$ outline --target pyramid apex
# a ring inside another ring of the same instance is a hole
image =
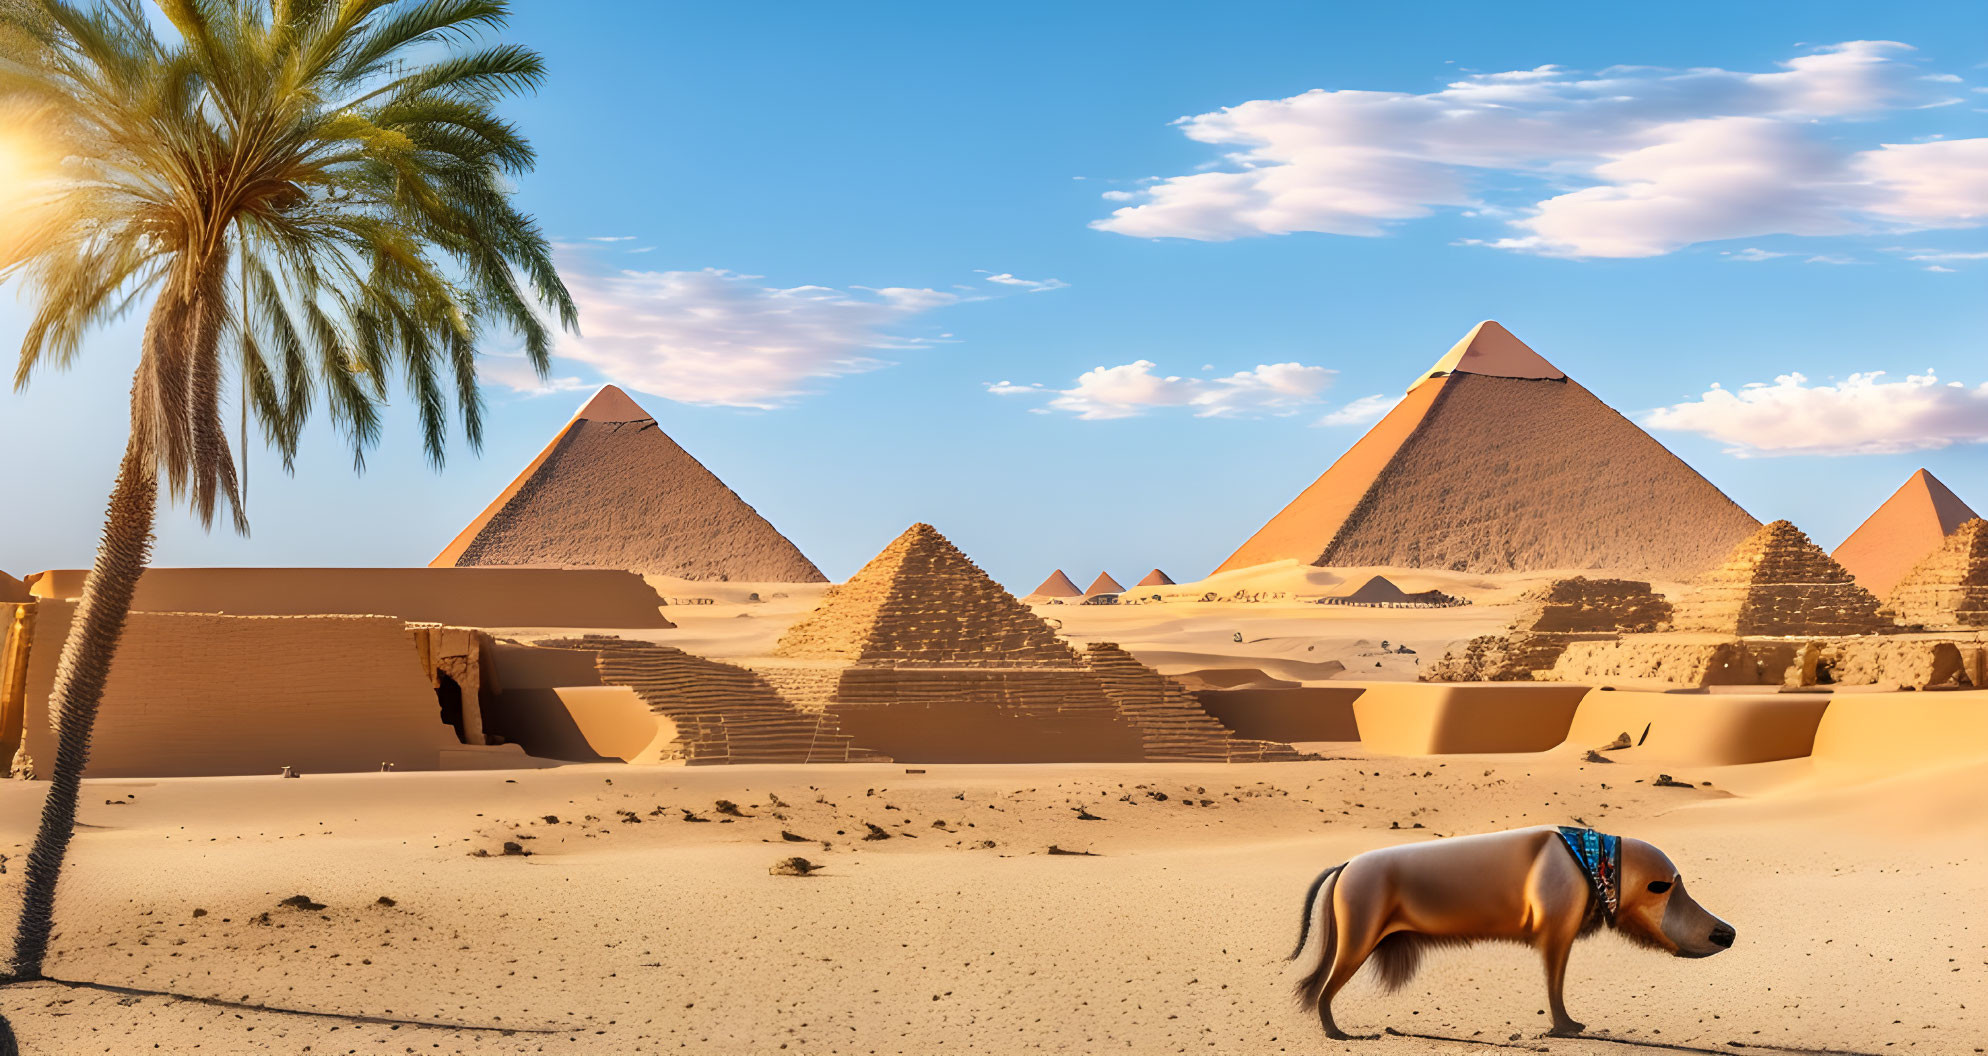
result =
[[[1477,324],[1427,371],[1409,386],[1411,390],[1428,380],[1456,373],[1467,373],[1510,378],[1564,380],[1567,376],[1495,320],[1484,320]]]
[[[1030,594],[1042,597],[1077,597],[1083,594],[1062,569],[1057,568]]]
[[[573,420],[583,420],[609,422],[641,421],[654,418],[617,386],[609,384],[598,389],[576,413]]]
[[[1106,572],[1101,571],[1084,593],[1088,596],[1100,594],[1115,594],[1124,592],[1125,588]]]

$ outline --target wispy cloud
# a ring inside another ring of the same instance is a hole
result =
[[[1336,372],[1323,367],[1295,363],[1267,364],[1222,377],[1202,378],[1157,375],[1153,361],[1140,360],[1127,364],[1094,368],[1081,374],[1070,388],[1052,389],[1038,384],[1020,385],[1006,381],[985,386],[994,395],[1050,395],[1046,409],[1073,414],[1081,420],[1102,420],[1137,417],[1159,409],[1178,408],[1204,418],[1294,414],[1305,405],[1315,404],[1331,384]]]
[[[636,236],[588,236],[587,241],[602,243],[616,243],[620,242],[633,241]]]
[[[1727,444],[1727,453],[1742,457],[1884,454],[1988,442],[1988,384],[1972,387],[1940,381],[1932,370],[1891,382],[1882,371],[1852,374],[1837,384],[1814,384],[1799,372],[1777,376],[1772,384],[1751,383],[1734,392],[1715,384],[1696,399],[1651,411],[1643,419],[1648,427],[1701,434]]]
[[[1736,251],[1729,251],[1721,254],[1732,260],[1744,262],[1758,262],[1785,257],[1790,253],[1763,250],[1755,247],[1750,247]]]
[[[1069,284],[1059,279],[1051,278],[1040,280],[1032,280],[1020,278],[1010,273],[988,273],[983,268],[982,273],[987,275],[986,282],[1025,289],[1029,292],[1045,292],[1051,290],[1068,288]]]
[[[685,403],[770,408],[784,405],[808,392],[812,381],[874,370],[886,364],[879,354],[929,348],[943,339],[904,335],[898,329],[925,313],[959,302],[957,294],[916,287],[840,289],[810,285],[783,288],[763,284],[758,277],[711,268],[694,271],[623,271],[601,276],[576,267],[564,273],[583,320],[584,336],[564,335],[555,349],[559,358],[588,366],[615,383]]]
[[[1384,417],[1399,401],[1400,397],[1392,397],[1381,394],[1374,394],[1356,399],[1322,416],[1316,424],[1322,426],[1354,426],[1371,424]]]
[[[1815,49],[1768,72],[1620,67],[1587,74],[1554,66],[1504,73],[1474,74],[1431,93],[1321,89],[1282,99],[1257,100],[1176,122],[1187,136],[1225,151],[1216,167],[1105,195],[1123,206],[1091,226],[1129,236],[1221,240],[1301,231],[1376,237],[1402,223],[1449,209],[1482,218],[1507,217],[1510,234],[1464,241],[1515,251],[1566,257],[1648,257],[1707,241],[1775,235],[1821,236],[1869,231],[1975,226],[1988,221],[1988,138],[1900,143],[1850,141],[1851,122],[1887,112],[1957,103],[1956,77],[1927,77],[1899,42],[1855,41]]]

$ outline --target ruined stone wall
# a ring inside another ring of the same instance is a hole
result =
[[[1576,577],[1554,581],[1521,595],[1514,620],[1503,634],[1480,636],[1445,654],[1421,675],[1421,682],[1523,681],[1541,680],[1573,642],[1610,637],[1617,633],[1652,632],[1671,618],[1671,604],[1651,591],[1649,582]]]
[[[1866,638],[1824,643],[1818,665],[1818,682],[1824,674],[1832,684],[1857,686],[1866,685],[1900,686],[1921,689],[1941,687],[1970,688],[1984,685],[1984,642],[1977,640],[1906,638]]]
[[[422,668],[412,635],[398,618],[363,616],[270,617],[132,612],[127,621],[96,721],[88,777],[149,777],[277,773],[286,764],[303,772],[376,771],[384,761],[407,770],[438,768],[440,748],[457,740],[441,719],[436,696]],[[47,702],[61,645],[68,632],[74,606],[60,601],[38,602],[27,681],[24,759],[45,778],[54,758],[53,725]]]
[[[952,667],[928,664],[884,665],[862,664],[843,670],[835,703],[828,709],[856,744],[882,752],[901,762],[1078,762],[1137,761],[1146,758],[1146,741],[1139,728],[1124,718],[1089,669],[1080,666],[1019,668]]]
[[[1427,682],[1534,681],[1552,668],[1569,646],[1578,641],[1610,640],[1614,636],[1602,634],[1513,632],[1476,637],[1433,662],[1419,678]]]
[[[1654,681],[1683,686],[1739,685],[1779,685],[1788,666],[1795,661],[1796,647],[1790,643],[1773,642],[1763,643],[1689,635],[1652,634],[1572,643],[1549,671],[1536,676],[1541,681],[1598,684],[1621,682]]]
[[[28,670],[36,607],[26,603],[0,603],[0,764],[10,764],[20,747],[25,723]]]

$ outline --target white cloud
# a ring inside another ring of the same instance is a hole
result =
[[[602,243],[614,243],[630,241],[634,240],[635,236],[589,236],[586,241]]]
[[[1837,265],[1849,265],[1857,262],[1853,257],[1837,254],[1823,254],[1806,258],[1803,263],[1812,264]]]
[[[587,389],[594,387],[574,376],[540,378],[522,353],[488,353],[479,357],[477,369],[480,382],[495,384],[529,396],[536,396]]]
[[[1988,260],[1988,251],[1903,250],[1893,250],[1908,253],[1906,259],[1917,262],[1938,263],[1949,263]]]
[[[1026,289],[1029,292],[1043,292],[1051,290],[1067,288],[1069,284],[1061,280],[1053,278],[1041,280],[1032,280],[1019,278],[1010,273],[989,274],[986,280],[987,282]]]
[[[1937,273],[1953,273],[1957,270],[1955,269],[1936,264],[1934,265],[1928,265],[1924,270]]]
[[[1155,362],[1140,360],[1128,364],[1095,368],[1080,375],[1071,388],[1055,390],[1038,385],[1018,385],[1005,381],[986,388],[998,395],[1053,394],[1046,408],[1070,413],[1085,421],[1136,417],[1158,408],[1182,408],[1201,418],[1294,414],[1303,405],[1314,404],[1330,385],[1336,372],[1323,367],[1289,363],[1259,365],[1251,370],[1209,379],[1154,374]]]
[[[1652,411],[1644,419],[1648,427],[1696,433],[1724,442],[1728,453],[1741,457],[1878,454],[1942,448],[1955,444],[1988,442],[1988,384],[1970,388],[1955,382],[1942,383],[1932,371],[1887,382],[1883,371],[1852,374],[1838,384],[1812,384],[1800,372],[1778,376],[1772,384],[1754,383],[1732,392],[1715,384],[1699,398]]]
[[[1759,262],[1791,255],[1785,252],[1768,251],[1752,247],[1737,251],[1728,252],[1723,254],[1736,261],[1751,262]]]
[[[1125,235],[1213,240],[1297,232],[1373,236],[1443,209],[1497,216],[1520,204],[1507,237],[1474,241],[1499,248],[1570,257],[1646,257],[1705,241],[1779,234],[1828,235],[1872,230],[1971,226],[1988,221],[1988,139],[1876,145],[1865,150],[1844,142],[1830,126],[1891,111],[1954,102],[1947,82],[1927,79],[1909,60],[1910,47],[1893,42],[1853,40],[1791,59],[1773,73],[1616,67],[1588,75],[1556,67],[1469,76],[1431,93],[1320,89],[1284,99],[1258,100],[1177,121],[1187,137],[1223,149],[1221,168],[1160,179],[1135,194],[1110,192],[1123,206],[1091,226]]]
[[[1358,398],[1321,417],[1316,424],[1322,426],[1348,426],[1369,424],[1383,418],[1399,401],[1400,397],[1390,397],[1380,393]]]
[[[900,336],[894,329],[926,312],[959,302],[959,295],[924,288],[840,289],[812,285],[783,288],[763,285],[754,277],[712,268],[695,271],[622,271],[602,276],[574,267],[563,272],[579,309],[585,336],[563,335],[555,349],[559,357],[589,366],[614,383],[682,402],[761,408],[779,407],[806,393],[812,380],[864,372],[886,365],[875,353],[929,348],[936,339]]]

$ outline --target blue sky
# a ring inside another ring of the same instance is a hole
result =
[[[556,239],[585,311],[547,392],[520,392],[519,361],[492,346],[489,438],[480,458],[458,443],[442,475],[425,468],[411,421],[397,410],[363,477],[328,430],[313,433],[291,479],[260,451],[251,460],[252,539],[202,532],[179,510],[162,514],[157,564],[423,564],[536,453],[595,383],[621,382],[685,445],[839,579],[915,520],[931,521],[1000,579],[1025,590],[1053,568],[1136,577],[1157,564],[1181,580],[1205,574],[1355,440],[1371,416],[1480,318],[1494,318],[1670,446],[1759,518],[1788,517],[1831,546],[1921,464],[1987,511],[1987,223],[1988,6],[1959,4],[1682,4],[1595,14],[1592,5],[1091,4],[587,5],[523,4],[508,36],[543,50],[552,72],[545,91],[510,108],[542,155],[519,193]],[[76,366],[0,396],[0,570],[87,565],[117,455],[136,329],[106,329]],[[0,293],[0,344],[18,341],[24,313]]]

